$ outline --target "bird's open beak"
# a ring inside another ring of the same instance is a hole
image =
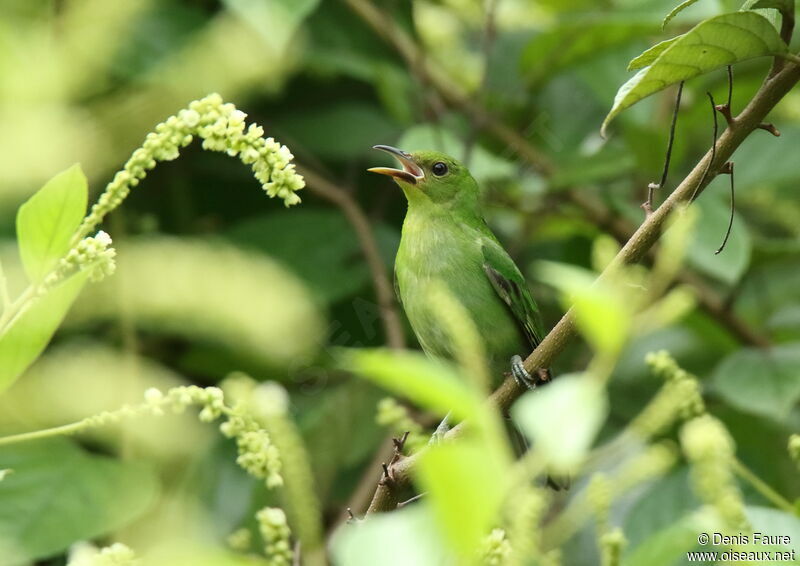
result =
[[[402,169],[389,168],[385,167],[377,167],[369,168],[368,171],[391,176],[410,184],[415,185],[424,179],[424,172],[414,161],[410,154],[394,147],[383,145],[376,145],[372,148],[384,151],[391,154],[401,163]]]

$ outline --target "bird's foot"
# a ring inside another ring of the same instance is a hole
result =
[[[533,389],[539,384],[549,381],[552,377],[548,368],[538,368],[536,371],[536,379],[525,369],[522,358],[518,354],[511,357],[511,373],[517,383],[522,387],[528,389]]]
[[[447,414],[438,426],[432,435],[429,441],[429,445],[437,445],[442,443],[446,434],[450,429],[449,421],[450,415],[450,411]]]

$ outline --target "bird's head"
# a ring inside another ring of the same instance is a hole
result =
[[[393,147],[384,145],[377,145],[373,147],[395,156],[402,168],[374,167],[368,171],[391,176],[402,189],[411,204],[432,205],[439,205],[455,211],[477,212],[479,192],[477,184],[467,168],[452,157],[440,152],[428,150],[417,151],[409,153]]]

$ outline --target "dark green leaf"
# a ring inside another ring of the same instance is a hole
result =
[[[72,543],[97,537],[120,528],[142,514],[153,503],[157,488],[157,480],[151,468],[134,462],[122,462],[106,457],[90,455],[68,440],[54,439],[4,447],[0,452],[0,468],[10,468],[15,471],[0,483],[0,555],[5,566],[16,566],[63,551]]]
[[[770,22],[762,16],[753,12],[736,12],[715,17],[704,21],[669,45],[655,59],[651,65],[641,70],[618,90],[612,108],[604,120],[602,127],[604,131],[614,117],[633,104],[670,85],[696,77],[721,67],[757,57],[786,53],[787,47]]]
[[[87,182],[80,166],[76,164],[54,177],[21,206],[17,215],[17,236],[20,254],[26,272],[32,283],[39,283],[55,264],[69,249],[70,241],[86,212],[88,195]]]
[[[715,390],[733,406],[745,411],[780,420],[785,419],[800,397],[800,343],[791,343],[772,347],[768,350],[752,349],[744,349],[733,353],[722,361],[711,376]]]
[[[605,50],[627,43],[636,38],[643,37],[656,31],[657,27],[650,22],[633,20],[601,20],[597,21],[572,22],[563,24],[538,35],[528,43],[522,56],[521,65],[529,80],[538,81],[574,64],[581,63]]]

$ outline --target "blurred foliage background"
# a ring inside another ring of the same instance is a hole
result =
[[[666,36],[659,27],[672,0],[488,0],[341,1],[337,0],[3,0],[0,13],[0,256],[15,293],[14,217],[18,206],[56,172],[80,161],[97,195],[155,124],[209,92],[219,92],[292,150],[308,184],[300,206],[289,209],[263,195],[245,166],[193,144],[176,161],[159,165],[103,225],[118,247],[118,274],[86,289],[43,356],[0,400],[0,430],[6,434],[61,424],[140,399],[143,389],[190,383],[212,386],[236,370],[283,384],[290,393],[290,410],[307,447],[327,528],[339,523],[347,506],[364,506],[364,486],[373,486],[388,432],[375,421],[381,389],[330,368],[330,348],[387,345],[387,287],[405,210],[404,196],[393,184],[364,171],[386,159],[369,148],[380,143],[407,149],[440,148],[467,162],[484,190],[486,219],[526,274],[549,327],[563,314],[557,293],[538,276],[533,262],[547,260],[594,269],[596,240],[611,237],[623,243],[641,219],[647,184],[660,176],[675,92],[671,89],[647,99],[618,118],[607,141],[598,129],[627,73],[626,62],[660,39],[681,33],[703,18],[740,7],[732,2],[699,1],[674,19]],[[786,452],[787,435],[800,429],[800,207],[795,192],[800,173],[795,154],[800,140],[800,93],[794,91],[771,114],[781,138],[757,130],[736,153],[736,215],[727,248],[715,256],[728,222],[729,193],[725,179],[716,180],[697,203],[701,217],[677,281],[693,289],[697,305],[667,327],[630,339],[609,381],[610,415],[600,436],[607,439],[623,428],[660,386],[643,361],[647,352],[667,348],[683,367],[699,377],[708,409],[731,429],[740,460],[789,500],[800,496],[797,472]],[[129,541],[198,540],[220,544],[273,497],[235,466],[235,448],[190,417],[139,419],[80,438],[52,446],[30,445],[18,458],[75,462],[60,468],[41,466],[41,478],[66,508],[81,495],[56,488],[76,480],[83,465],[106,488],[85,501],[84,514],[55,516],[75,522],[57,538],[40,534],[56,527],[24,497],[15,506],[0,500],[0,536],[20,538],[42,564],[63,564],[64,549],[78,538],[107,537]],[[666,477],[631,492],[614,512],[633,545],[675,521],[694,503],[683,464]],[[728,79],[723,69],[685,85],[669,181],[686,174],[711,143],[712,121],[705,90],[724,102]],[[736,66],[732,101],[735,112],[749,99],[770,67],[767,58]],[[556,375],[585,369],[591,354],[585,344],[574,343],[552,368]],[[589,564],[598,561],[592,538],[578,534],[564,563]],[[400,317],[389,345],[414,345],[413,336]],[[120,456],[120,471],[89,466],[98,454]],[[409,53],[435,66],[436,77],[427,76]],[[503,124],[526,144],[522,148],[492,124]],[[763,497],[744,486],[745,501],[763,506]],[[31,525],[18,532],[21,515],[29,516]],[[413,41],[403,57],[403,37]]]

